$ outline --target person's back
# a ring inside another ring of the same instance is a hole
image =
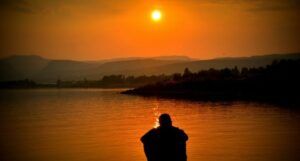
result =
[[[151,130],[142,137],[141,140],[143,142],[144,146],[145,153],[147,157],[148,161],[185,161],[187,160],[186,151],[186,141],[188,140],[188,136],[184,133],[184,131],[172,126],[171,117],[167,114],[162,114],[160,117],[160,125],[157,129],[153,129]]]

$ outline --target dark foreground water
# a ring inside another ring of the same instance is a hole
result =
[[[156,120],[158,115],[165,112],[170,113],[173,118],[174,125],[184,129],[190,138],[187,144],[188,161],[300,161],[300,112],[296,110],[260,104],[239,102],[229,103],[210,103],[192,102],[180,100],[172,100],[123,95],[119,94],[120,90],[79,89],[53,90],[22,90],[0,91],[0,161],[7,161],[128,161],[145,161],[142,146],[139,140],[143,134],[156,125]]]

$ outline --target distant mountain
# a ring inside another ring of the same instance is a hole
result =
[[[5,81],[25,79],[32,79],[38,82],[43,83],[53,83],[57,81],[57,79],[68,80],[96,79],[100,79],[104,75],[118,74],[135,73],[127,71],[137,71],[139,74],[141,69],[147,68],[151,68],[158,67],[164,65],[188,61],[190,59],[188,57],[180,56],[168,56],[148,58],[136,57],[111,59],[94,61],[84,61],[62,60],[51,60],[47,59],[37,56],[16,56],[18,55],[5,58],[0,60],[0,81]],[[148,73],[141,73],[146,74]]]
[[[181,61],[191,61],[192,59],[186,56],[160,56],[158,57],[152,57],[152,59],[159,60],[166,60]]]
[[[165,60],[182,61],[189,61],[194,60],[186,56],[179,56],[173,55],[175,56],[166,56],[150,57],[135,57],[119,58],[107,59],[95,61],[87,61],[85,62],[91,63],[95,63],[102,64],[110,62],[119,62],[123,61],[140,60],[148,59],[157,60]]]
[[[55,82],[59,79],[66,80],[81,80],[87,76],[90,73],[94,71],[98,65],[98,64],[82,62],[78,61],[64,60],[52,60],[41,70],[36,74],[31,77],[35,81],[48,83]]]
[[[6,58],[0,60],[0,80],[15,80],[19,79],[30,78],[35,75],[39,73],[42,69],[48,65],[49,60],[43,58],[35,55],[25,56],[24,56],[17,55]]]
[[[54,82],[58,79],[67,80],[100,79],[103,75],[122,74],[127,75],[131,74],[136,75],[142,75],[148,73],[143,73],[143,69],[159,67],[159,66],[177,63],[179,62],[183,62],[185,61],[169,60],[165,60],[143,59],[138,59],[134,60],[129,60],[112,62],[102,63],[91,63],[75,61],[50,61],[49,64],[36,75],[32,78],[39,82]]]
[[[166,65],[180,63],[186,61],[178,60],[160,60],[154,59],[150,58],[152,59],[141,59],[125,61],[111,62],[103,64],[100,67],[99,65],[98,71],[103,74],[108,74],[112,73],[121,74],[125,74],[130,71],[137,71],[149,68],[160,67]]]
[[[4,81],[13,80],[23,79],[25,77],[23,73],[20,72],[15,69],[14,68],[11,64],[5,61],[0,61],[0,81]]]
[[[220,69],[228,67],[228,68],[232,68],[236,66],[239,68],[246,67],[262,67],[272,63],[274,60],[287,59],[300,59],[300,53],[293,53],[289,54],[279,54],[265,55],[259,56],[243,57],[221,58],[212,59],[208,60],[199,60],[187,62],[173,64],[165,65],[155,68],[152,68],[146,69],[148,74],[161,73],[170,74],[178,72],[183,72],[183,69],[188,68],[192,71],[195,72],[201,70],[205,70],[211,68]]]
[[[91,79],[96,80],[105,75],[119,74],[130,75],[153,75],[166,74],[179,73],[183,72],[184,68],[188,68],[193,72],[205,69],[214,68],[218,69],[228,67],[255,67],[264,66],[271,63],[273,60],[280,59],[300,59],[300,53],[295,53],[293,54],[279,54],[247,57],[229,58],[221,58],[206,60],[196,60],[183,56],[169,56],[146,58],[122,58],[94,61],[83,61],[61,60],[51,60],[36,56],[13,56],[6,58],[0,60],[0,81],[16,80],[28,78],[41,83],[54,83],[57,79],[66,80],[74,80]]]

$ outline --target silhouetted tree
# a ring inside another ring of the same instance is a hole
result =
[[[192,72],[187,68],[185,68],[183,75],[184,78],[186,78],[192,75]]]
[[[180,73],[175,73],[172,75],[172,79],[175,81],[178,81],[182,79],[180,78],[182,78]]]
[[[190,72],[188,68],[185,69],[182,77],[178,74],[173,74],[171,80],[157,82],[156,84],[148,85],[129,91],[126,93],[149,95],[166,95],[168,96],[173,95],[185,97],[210,98],[208,99],[215,98],[222,99],[230,97],[231,98],[245,98],[247,99],[252,98],[267,99],[271,100],[275,99],[278,100],[287,99],[288,101],[293,100],[300,100],[300,95],[296,94],[300,92],[300,76],[299,72],[300,68],[300,59],[296,60],[285,60],[275,61],[271,64],[265,67],[251,68],[242,68],[240,73],[237,67],[220,69],[218,70],[214,69],[204,70],[194,73]]]

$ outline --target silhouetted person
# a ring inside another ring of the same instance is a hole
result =
[[[162,114],[159,118],[159,123],[161,125],[157,128],[152,129],[144,135],[141,139],[144,145],[144,150],[148,161],[185,161],[187,160],[186,151],[186,141],[188,140],[188,136],[186,135],[184,131],[176,127],[172,126],[172,122],[169,114]]]

